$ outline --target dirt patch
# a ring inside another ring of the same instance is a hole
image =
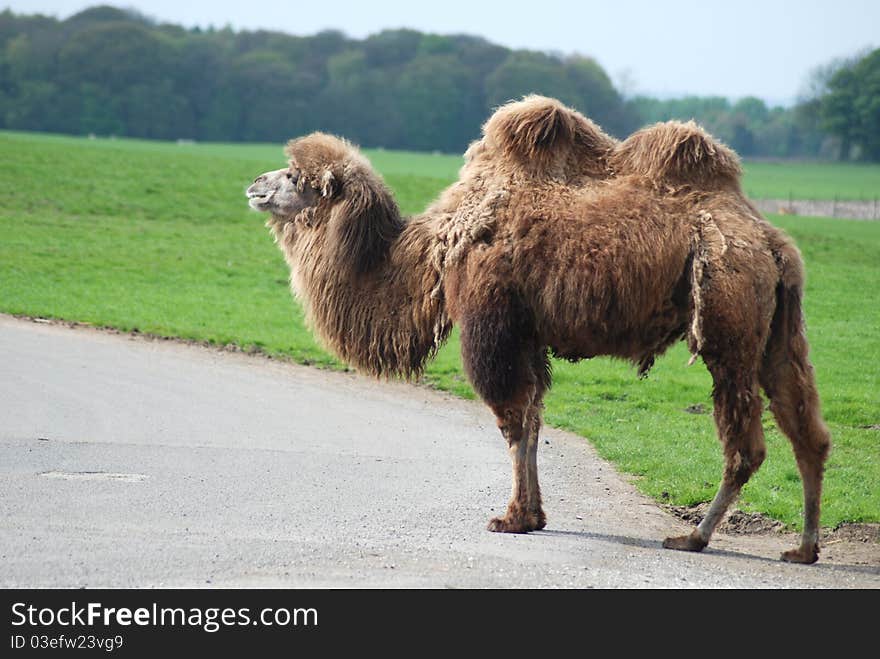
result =
[[[762,535],[791,533],[791,529],[781,522],[760,513],[749,513],[735,508],[726,515],[716,531],[730,535]],[[820,536],[820,544],[847,543],[880,544],[880,524],[872,523],[842,523],[835,527],[821,529]],[[662,505],[662,507],[681,520],[695,526],[700,523],[708,510],[709,501],[689,506]]]
[[[735,508],[725,516],[717,530],[721,533],[732,535],[782,533],[786,531],[785,524],[760,513],[749,513]],[[664,508],[683,521],[695,526],[703,519],[710,505],[708,501],[690,506],[681,506],[665,505]]]
[[[839,541],[844,542],[855,542],[880,544],[880,524],[858,523],[843,523],[832,529],[823,530],[822,538],[829,542]]]

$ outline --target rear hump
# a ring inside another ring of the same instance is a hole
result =
[[[636,132],[618,145],[611,157],[611,167],[616,175],[636,175],[644,177],[655,183],[676,186],[690,185],[704,187],[738,187],[742,171],[739,158],[735,152],[721,142],[715,139],[693,121],[684,122],[671,121],[653,125]]]

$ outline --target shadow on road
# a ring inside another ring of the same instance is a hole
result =
[[[540,531],[532,532],[536,535],[563,536],[574,536],[609,542],[648,549],[662,549],[662,541],[585,531],[549,530],[545,528]],[[814,569],[830,571],[842,571],[873,575],[880,575],[880,566],[860,565],[833,563],[823,563],[821,561],[811,566],[804,566],[804,569]],[[709,546],[702,553],[764,562],[771,564],[778,564],[783,562],[778,559],[773,559],[762,556],[722,549],[716,549]]]

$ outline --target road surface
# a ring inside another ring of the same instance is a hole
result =
[[[505,509],[510,473],[506,449],[489,412],[482,405],[402,383],[380,383],[352,374],[324,371],[208,348],[0,317],[0,587],[570,587],[683,588],[880,587],[880,560],[868,565],[837,560],[832,546],[814,567],[783,564],[776,557],[793,542],[790,536],[719,536],[702,555],[662,550],[662,538],[688,529],[644,497],[597,456],[585,440],[551,429],[542,436],[539,460],[549,526],[528,536],[487,533],[486,520]]]

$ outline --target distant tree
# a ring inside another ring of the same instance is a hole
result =
[[[342,31],[335,30],[324,30],[309,38],[308,41],[308,51],[314,59],[320,59],[325,60],[329,57],[342,51],[349,47],[352,44]]]
[[[732,104],[726,97],[623,98],[599,63],[591,57],[508,49],[476,36],[427,34],[408,29],[385,30],[358,41],[332,29],[309,36],[294,36],[271,30],[235,31],[231,27],[198,29],[160,23],[135,11],[105,5],[88,8],[62,21],[51,17],[0,11],[0,128],[125,135],[170,139],[280,141],[315,130],[334,131],[366,146],[461,152],[496,106],[531,93],[553,96],[583,112],[612,134],[622,137],[644,124],[671,119],[695,119],[742,154],[784,157],[837,153],[871,159],[880,158],[877,122],[880,117],[876,52],[827,64],[811,73],[805,96],[795,108],[770,108],[758,98],[747,97]]]
[[[848,159],[857,133],[857,119],[856,100],[858,93],[858,80],[852,68],[844,68],[837,72],[829,83],[829,92],[820,100],[820,114],[825,129],[841,140],[840,159]]]
[[[582,111],[609,131],[622,136],[637,127],[638,119],[626,107],[621,96],[604,70],[594,59],[581,56],[575,56],[565,60],[564,65],[566,73],[576,95],[573,105]]]
[[[880,48],[867,55],[857,66],[856,73],[860,82],[859,93],[856,99],[857,124],[856,139],[864,152],[864,158],[876,162],[880,161]]]
[[[451,38],[446,36],[434,34],[424,34],[419,42],[418,49],[416,55],[428,56],[435,55],[450,55],[454,53],[456,49],[456,42]]]
[[[457,58],[450,54],[420,54],[408,64],[401,74],[394,90],[394,98],[403,118],[403,130],[408,148],[454,152],[462,152],[472,138],[478,137],[482,111],[477,98],[467,92],[475,86],[474,74],[461,66]]]
[[[845,160],[851,156],[853,147],[858,147],[860,158],[880,162],[880,49],[876,49],[857,61],[841,67],[833,73],[827,83],[827,92],[820,97],[819,110],[823,127],[841,140],[840,157]]]
[[[385,30],[370,36],[364,40],[362,48],[369,66],[383,68],[401,66],[416,56],[423,35],[419,31],[404,29],[398,30]]]
[[[272,51],[261,50],[249,52],[238,57],[232,62],[231,81],[236,96],[226,95],[225,100],[230,103],[239,119],[238,139],[249,141],[279,141],[301,133],[304,120],[303,114],[294,102],[301,90],[297,86],[297,69],[291,62]]]
[[[576,105],[579,100],[575,86],[559,60],[543,53],[528,51],[513,51],[495,70],[488,75],[485,82],[486,100],[491,108],[531,93],[541,94],[557,98],[567,104]]]
[[[22,129],[55,132],[62,131],[69,126],[64,117],[60,112],[56,100],[60,92],[54,83],[46,81],[35,80],[33,81],[23,81],[17,86],[15,99],[7,99],[6,104],[4,122],[7,127],[14,129]]]
[[[692,119],[704,124],[711,124],[730,112],[732,106],[727,98],[716,96],[704,97],[690,96],[679,98],[662,100],[655,98],[643,96],[637,96],[629,101],[644,123],[664,122],[673,119],[687,121]]]
[[[453,35],[448,38],[455,44],[455,52],[462,65],[472,72],[479,81],[478,87],[472,91],[482,97],[485,106],[483,82],[488,75],[504,62],[510,52],[507,48],[493,44],[482,38],[469,35]]]
[[[312,114],[312,124],[307,127],[344,135],[358,143],[370,146],[390,146],[396,144],[400,137],[401,122],[398,105],[392,91],[395,80],[384,68],[369,66],[367,54],[362,50],[347,50],[330,58],[327,63],[327,83],[314,99],[309,99],[309,90],[301,89],[296,96],[302,104],[311,108],[312,112],[304,112],[305,116]]]
[[[235,134],[238,105],[230,91],[230,67],[227,52],[207,36],[199,32],[194,32],[175,41],[173,57],[175,64],[173,72],[173,86],[175,93],[186,97],[192,118],[192,131],[188,137],[201,140],[224,140]],[[178,137],[187,137],[182,134]]]
[[[717,138],[723,140],[744,156],[799,157],[816,157],[823,147],[823,137],[815,111],[810,111],[804,103],[793,108],[769,108],[760,98],[746,97],[733,104],[724,97],[688,97],[664,100],[641,96],[630,100],[627,105],[639,115],[646,124],[673,119],[686,121],[692,119],[702,125]]]
[[[69,26],[107,22],[111,22],[115,23],[124,22],[128,22],[137,23],[145,26],[149,26],[153,25],[153,21],[135,10],[131,9],[122,9],[107,5],[99,5],[81,11],[69,17],[65,23]]]
[[[102,84],[113,90],[122,90],[132,83],[160,80],[171,69],[165,42],[159,39],[149,28],[135,24],[110,22],[88,27],[77,32],[70,37],[58,53],[58,74],[66,78]]]
[[[768,144],[759,145],[758,134],[761,134],[761,129],[768,123],[769,111],[764,101],[755,97],[744,97],[731,106],[729,111],[715,118],[711,122],[719,137],[724,140],[742,156],[751,156],[768,151],[772,148]],[[764,133],[765,137],[770,134]]]
[[[769,111],[764,101],[754,96],[748,96],[739,100],[732,106],[731,110],[734,114],[738,114],[743,116],[745,120],[751,127],[767,121],[769,115]]]
[[[78,102],[68,107],[75,108],[74,114],[77,119],[77,125],[72,131],[81,134],[112,135],[127,134],[128,126],[124,123],[122,111],[117,106],[119,98],[111,94],[103,87],[93,83],[83,82],[76,88],[75,93]]]
[[[6,43],[3,54],[3,58],[6,69],[5,74],[10,77],[3,82],[7,84],[16,81],[23,81],[50,80],[53,75],[58,47],[50,32],[43,31],[37,31],[28,33],[21,33],[9,39]]]

